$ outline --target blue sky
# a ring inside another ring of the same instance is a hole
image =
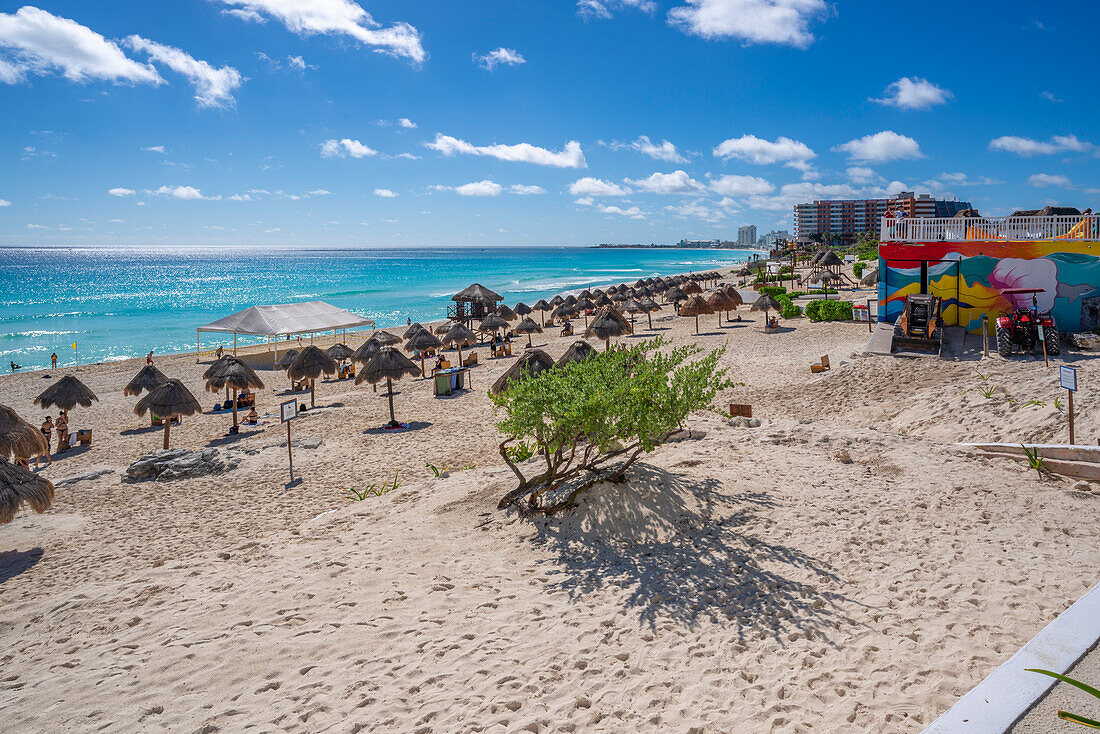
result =
[[[1087,32],[1100,21],[1098,3],[989,2],[904,4],[846,0],[592,0],[549,2],[354,2],[350,0],[171,0],[160,2],[45,0],[34,7],[0,1],[0,244],[556,245],[735,237],[739,224],[785,229],[796,201],[884,195],[904,188],[967,200],[991,216],[1050,203],[1099,208],[1100,104],[1087,72],[1095,62]]]

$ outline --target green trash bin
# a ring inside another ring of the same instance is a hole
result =
[[[452,394],[451,385],[451,374],[447,372],[437,372],[434,377],[435,381],[435,396],[446,396]]]

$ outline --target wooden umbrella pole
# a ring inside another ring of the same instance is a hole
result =
[[[311,397],[311,408],[315,407],[315,379],[310,379]]]
[[[648,326],[649,330],[653,329],[652,325],[652,321],[651,312],[647,312]]]
[[[392,379],[387,376],[387,387],[389,408],[391,419],[391,427],[397,423],[395,417],[393,403],[393,398]]]
[[[232,405],[233,421],[233,425],[235,429],[238,427],[238,420],[237,401],[238,391],[235,387],[233,390],[233,400]]]
[[[169,450],[170,438],[170,431],[172,416],[168,416],[165,420],[165,428],[163,446],[165,450]]]

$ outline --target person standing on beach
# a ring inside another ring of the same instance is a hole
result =
[[[51,354],[51,365],[53,369],[57,369],[57,363],[58,357],[56,353]]]
[[[54,428],[54,424],[51,417],[47,415],[41,427],[41,431],[45,439],[46,445],[46,452],[40,455],[36,460],[36,468],[41,460],[45,457],[47,467],[52,463],[51,450],[52,436],[52,432]]]
[[[64,450],[67,446],[69,438],[68,421],[67,415],[65,411],[60,411],[55,423],[58,434],[58,450]]]
[[[217,359],[221,359],[224,351],[222,346],[220,345],[219,345],[215,353]]]
[[[150,350],[150,351],[147,356],[147,365],[152,365],[153,363],[153,350]]]

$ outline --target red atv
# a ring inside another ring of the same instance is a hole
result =
[[[1047,355],[1058,355],[1060,351],[1060,337],[1054,321],[1049,312],[1039,314],[1036,295],[1045,289],[1009,289],[1001,291],[1005,296],[1032,294],[1032,308],[1021,307],[1004,312],[996,321],[996,338],[998,352],[1004,357],[1009,358],[1015,350],[1033,352],[1043,348],[1044,341]]]

